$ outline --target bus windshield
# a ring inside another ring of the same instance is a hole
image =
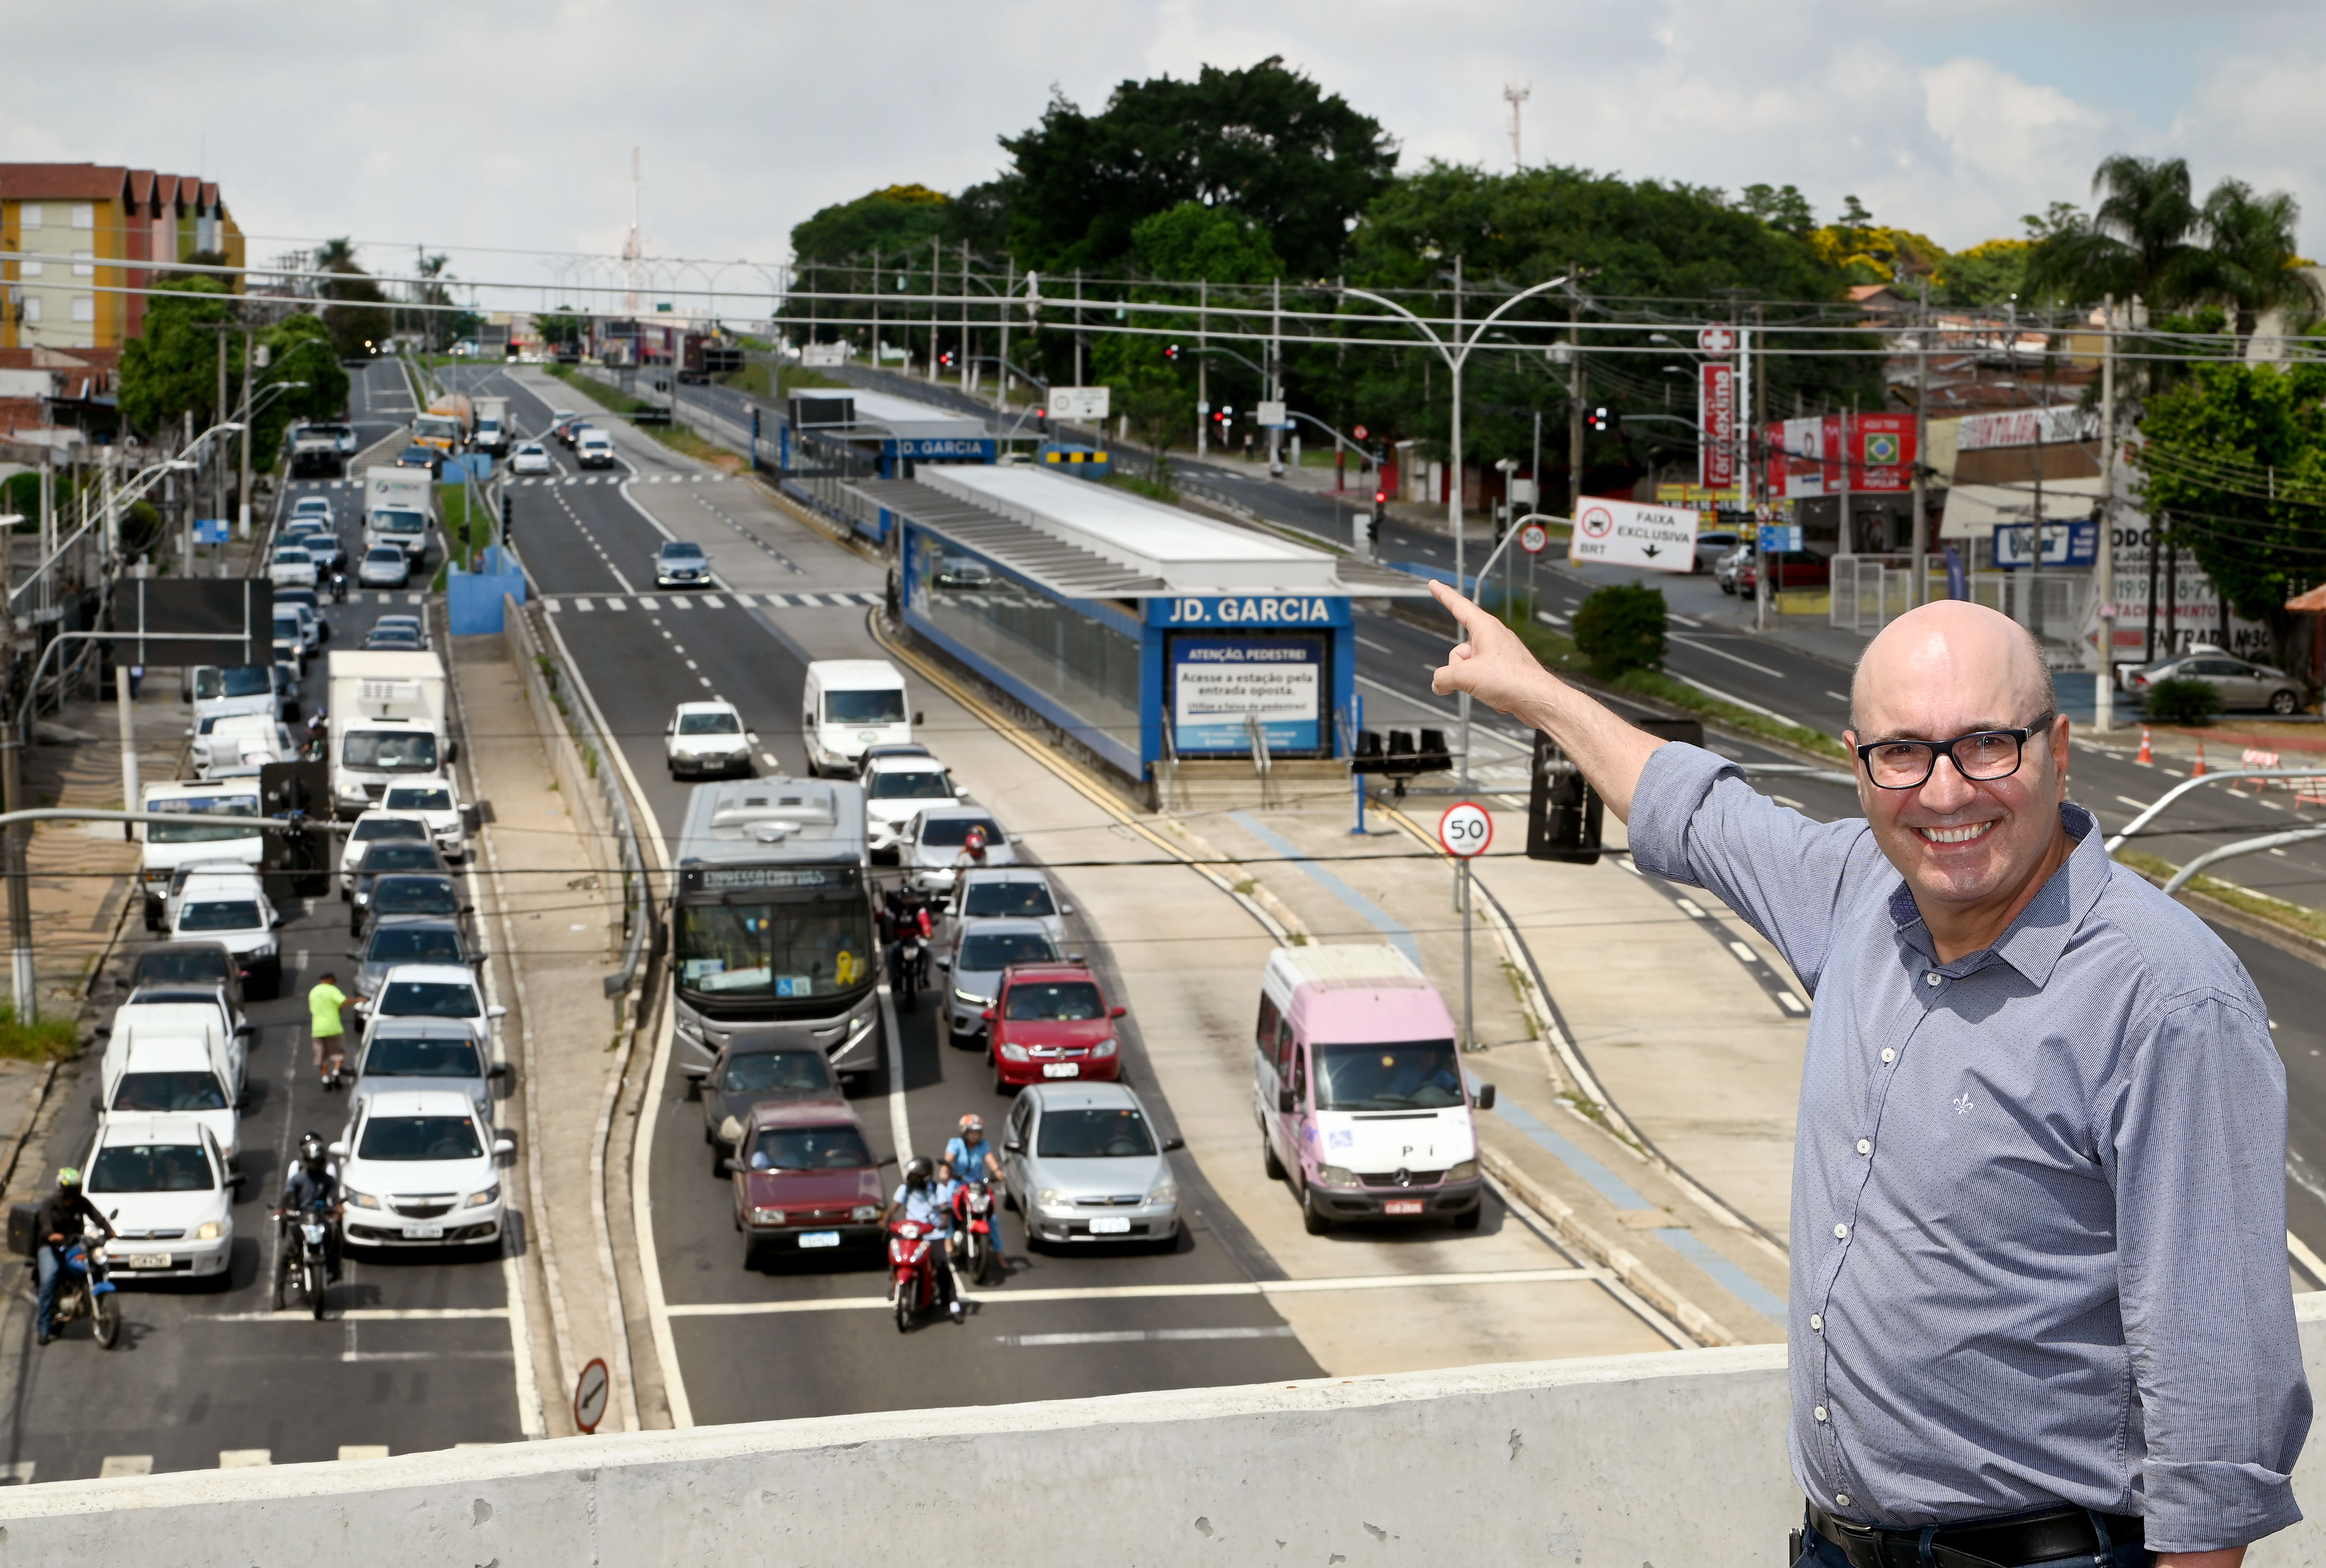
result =
[[[256,794],[215,794],[147,801],[144,809],[149,812],[189,817],[255,819],[259,815]],[[144,830],[148,843],[210,842],[256,836],[256,826],[198,826],[190,821],[186,825],[149,823]]]
[[[786,999],[833,997],[853,990],[872,981],[875,956],[865,904],[815,901],[781,904],[679,905],[674,919],[677,980],[682,988],[716,997]]]

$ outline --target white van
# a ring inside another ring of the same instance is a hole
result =
[[[886,660],[819,660],[807,664],[803,694],[802,732],[811,774],[853,776],[868,746],[910,743],[913,735],[903,674]]]
[[[254,1031],[247,1023],[237,1029],[228,1008],[213,1001],[187,1000],[180,1001],[137,1000],[135,997],[116,1009],[103,1031],[107,1043],[103,1060],[112,1063],[117,1052],[126,1052],[140,1042],[161,1040],[196,1040],[214,1060],[232,1099],[245,1099],[248,1045]]]
[[[1474,1098],[1462,1070],[1454,1021],[1443,999],[1400,949],[1382,942],[1279,947],[1264,970],[1255,1035],[1253,1111],[1262,1131],[1264,1166],[1272,1179],[1292,1178],[1309,1234],[1325,1234],[1336,1221],[1447,1221],[1464,1231],[1476,1228],[1483,1210],[1474,1111],[1493,1109],[1494,1087],[1479,1085]]]
[[[190,668],[187,696],[193,705],[196,720],[235,714],[261,713],[279,716],[283,703],[270,666],[263,665],[227,667],[200,664]]]
[[[375,509],[368,514],[363,537],[364,552],[392,544],[403,551],[408,561],[416,567],[424,561],[427,552],[428,515],[416,508],[394,507]]]
[[[200,775],[209,779],[218,769],[239,765],[253,749],[266,753],[271,760],[287,760],[296,755],[296,744],[285,725],[269,714],[237,714],[202,720],[190,735],[190,756]]]
[[[189,863],[232,861],[257,868],[265,859],[263,834],[256,825],[261,804],[256,778],[218,782],[165,781],[146,785],[141,793],[141,809],[148,812],[189,818],[185,824],[137,824],[135,830],[143,847],[140,878],[145,929],[159,932],[166,922],[166,896],[173,873]]]

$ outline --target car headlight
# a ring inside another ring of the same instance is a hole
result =
[[[355,1206],[377,1211],[381,1206],[377,1199],[371,1195],[350,1189],[343,1189],[343,1194],[348,1202]]]
[[[1176,1205],[1177,1194],[1176,1183],[1167,1182],[1159,1184],[1149,1193],[1147,1202],[1151,1206],[1159,1208]]]
[[[465,1206],[471,1208],[488,1206],[498,1201],[500,1194],[500,1185],[497,1183],[468,1197]]]
[[[982,1008],[991,1005],[993,999],[956,987],[954,990],[954,996],[956,999],[972,1007]]]
[[[1457,1163],[1448,1169],[1444,1179],[1449,1182],[1458,1182],[1475,1180],[1478,1174],[1478,1164],[1474,1159]]]
[[[1093,1056],[1096,1058],[1108,1058],[1115,1055],[1118,1049],[1118,1043],[1114,1038],[1111,1037],[1098,1043],[1093,1049]]]
[[[1330,1187],[1356,1187],[1359,1183],[1357,1176],[1352,1172],[1344,1168],[1328,1164],[1321,1168],[1318,1179],[1321,1184]]]
[[[871,1011],[859,1016],[851,1024],[849,1035],[843,1046],[851,1045],[870,1033],[876,1022],[877,1015]]]
[[[718,1127],[717,1133],[721,1141],[730,1144],[739,1142],[742,1129],[739,1118],[731,1114],[723,1118]]]
[[[196,1239],[204,1241],[216,1240],[224,1233],[221,1222],[213,1220],[201,1223],[197,1229]]]
[[[998,1048],[1003,1059],[1015,1062],[1022,1062],[1028,1060],[1028,1052],[1024,1046],[1012,1043],[1001,1043]]]
[[[781,1225],[786,1222],[786,1214],[783,1209],[754,1207],[750,1211],[750,1216],[754,1223],[767,1225]]]
[[[851,1210],[851,1220],[857,1222],[868,1222],[877,1220],[880,1211],[877,1205],[860,1205]]]

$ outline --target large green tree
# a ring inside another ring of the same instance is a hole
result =
[[[1115,389],[1118,412],[1127,415],[1143,441],[1160,451],[1194,429],[1198,345],[1196,311],[1140,314],[1137,325],[1167,329],[1175,337],[1115,332],[1097,338],[1093,358],[1097,379]],[[1150,216],[1133,228],[1131,259],[1137,272],[1160,282],[1206,280],[1220,285],[1259,284],[1281,275],[1283,264],[1260,226],[1230,210],[1190,201]],[[1256,391],[1256,379],[1233,358],[1214,355],[1210,385],[1216,401],[1235,401],[1232,389],[1243,385]],[[1186,290],[1149,286],[1130,289],[1133,302],[1184,305],[1190,299]]]
[[[2090,216],[2054,208],[2054,222],[2030,258],[2026,280],[2031,291],[2093,302],[2110,293],[2122,301],[2138,297],[2154,310],[2169,310],[2191,302],[2199,272],[2202,219],[2185,159],[2156,160],[2119,153],[2102,160],[2094,175],[2093,192],[2099,201]]]
[[[224,283],[204,274],[168,278],[159,283],[148,305],[141,335],[125,346],[119,370],[119,404],[122,418],[143,437],[154,438],[192,412],[198,426],[207,426],[217,419],[219,333],[204,327],[232,320]]]
[[[1037,126],[1000,143],[1015,160],[1009,235],[1019,264],[1044,271],[1108,266],[1126,259],[1141,220],[1188,201],[1227,208],[1261,226],[1294,276],[1328,277],[1337,272],[1350,223],[1390,184],[1397,147],[1380,124],[1274,56],[1239,70],[1205,66],[1192,81],[1166,76],[1119,84],[1100,113],[1092,116],[1062,96],[1055,97]]]
[[[254,452],[273,453],[278,450],[285,426],[296,420],[339,418],[347,412],[350,381],[340,362],[327,326],[315,315],[293,314],[265,329],[257,339],[268,348],[267,366],[254,373],[255,403],[259,404],[252,437]],[[265,390],[274,385],[304,383],[269,397]]]
[[[944,194],[918,184],[892,185],[847,202],[824,207],[794,227],[790,239],[795,263],[841,266],[869,261],[898,261],[922,267],[927,266],[932,241],[944,236],[953,201]]]

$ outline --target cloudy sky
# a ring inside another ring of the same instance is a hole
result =
[[[349,0],[322,7],[244,0],[111,5],[101,30],[79,8],[4,0],[9,89],[0,96],[0,161],[90,161],[201,172],[219,181],[259,259],[330,235],[354,235],[375,269],[395,272],[417,246],[451,253],[459,276],[548,285],[557,263],[530,252],[616,251],[629,218],[629,149],[642,147],[647,245],[659,255],[781,261],[790,226],[819,207],[898,181],[956,189],[996,172],[997,137],[1034,123],[1053,88],[1094,110],[1118,80],[1281,56],[1387,125],[1411,167],[1428,158],[1508,166],[1507,83],[1531,85],[1522,135],[1525,158],[1724,187],[1794,182],[1825,216],[1855,193],[1877,215],[1957,247],[2018,231],[2020,214],[2087,195],[2093,163],[2113,150],[2187,155],[2201,186],[2228,173],[2302,199],[2308,250],[2326,251],[2326,47],[2312,6],[2265,0],[1166,0],[1162,3],[800,5],[797,0],[685,0],[649,7],[589,0],[467,6]]]

